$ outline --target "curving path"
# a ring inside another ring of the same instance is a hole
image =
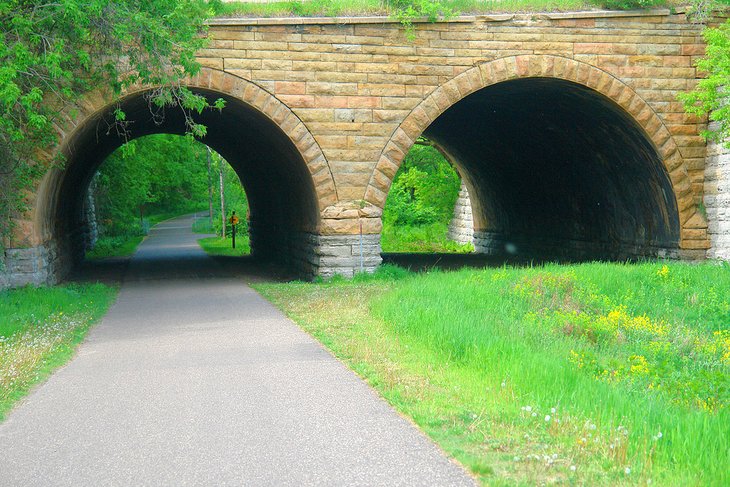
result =
[[[473,485],[473,480],[345,367],[222,264],[204,255],[190,230],[191,218],[172,219],[155,227],[131,261],[118,300],[101,323],[92,330],[75,359],[29,396],[0,426],[0,485],[16,486],[87,485]]]

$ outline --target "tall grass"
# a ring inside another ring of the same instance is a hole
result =
[[[363,284],[273,285],[262,290],[373,383],[390,402],[410,416],[450,453],[467,465],[486,483],[507,482],[588,484],[730,485],[730,267],[711,264],[655,263],[632,265],[594,263],[581,265],[437,272]]]

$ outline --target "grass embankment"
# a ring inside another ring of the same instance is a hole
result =
[[[96,260],[113,257],[125,257],[130,256],[135,252],[138,245],[143,241],[144,237],[140,235],[134,236],[126,236],[100,237],[93,248],[85,254],[86,259]]]
[[[107,310],[116,296],[116,289],[99,284],[33,288],[29,287],[0,292],[0,370],[0,422],[18,400],[27,394],[33,385],[49,376],[52,371],[69,360],[89,329]]]
[[[220,236],[203,238],[198,240],[199,245],[210,255],[217,256],[240,256],[250,254],[250,244],[247,232],[243,234],[237,234],[236,241],[236,248],[232,249],[232,239],[228,237],[224,238]],[[217,233],[216,229],[212,226],[207,218],[199,218],[193,224],[192,229],[194,233],[205,234]]]
[[[299,16],[344,16],[389,15],[394,14],[394,9],[382,0],[306,0],[300,1],[261,3],[229,2],[217,7],[217,15],[224,16],[278,17]],[[511,12],[566,11],[601,9],[605,8],[612,9],[655,8],[683,5],[687,3],[676,0],[443,0],[439,3],[448,11],[464,14]]]
[[[396,408],[409,416],[437,442],[487,484],[562,483],[585,485],[730,485],[730,270],[729,266],[648,263],[639,265],[593,264],[516,269],[504,268],[418,275],[386,269],[379,276],[314,284],[298,283],[256,285],[258,289],[365,378]]]

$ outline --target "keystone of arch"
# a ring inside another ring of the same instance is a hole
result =
[[[521,78],[555,78],[574,82],[592,89],[612,100],[626,111],[643,129],[655,147],[662,160],[671,182],[676,200],[682,229],[681,246],[685,247],[685,231],[699,216],[692,194],[691,184],[686,165],[673,138],[661,119],[647,103],[627,85],[612,75],[594,66],[568,58],[550,55],[517,55],[480,63],[453,78],[437,88],[415,107],[394,132],[382,152],[374,170],[365,193],[365,200],[378,207],[383,207],[392,181],[403,159],[417,138],[446,110],[467,96],[483,88],[505,81]]]

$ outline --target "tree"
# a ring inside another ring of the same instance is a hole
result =
[[[54,125],[62,111],[70,106],[87,90],[106,86],[118,95],[127,87],[139,83],[156,87],[149,99],[151,107],[177,106],[185,110],[188,132],[198,136],[205,135],[205,127],[194,122],[192,114],[209,106],[205,98],[195,95],[180,84],[182,80],[197,73],[199,68],[194,54],[204,44],[205,20],[209,15],[208,1],[201,0],[58,0],[51,2],[36,0],[0,0],[0,241],[11,229],[11,216],[24,208],[24,194],[32,185],[34,180],[46,171],[48,163],[63,164],[59,159],[50,162],[34,156],[41,150],[50,151],[59,141]],[[117,108],[115,115],[120,128],[124,129],[125,114]],[[221,99],[215,105],[222,108]]]
[[[206,145],[177,135],[157,134],[138,138],[128,143],[132,150],[118,149],[107,158],[99,169],[94,193],[98,217],[102,224],[102,233],[106,236],[138,235],[143,231],[138,222],[139,208],[144,207],[144,214],[181,214],[200,210],[205,207],[207,191]]]
[[[681,94],[680,99],[683,103],[687,112],[700,116],[709,116],[709,120],[716,123],[716,128],[704,132],[703,135],[711,139],[722,141],[730,147],[730,19],[716,28],[708,28],[702,33],[707,44],[705,56],[698,61],[697,68],[706,73],[707,77],[699,81],[696,87],[692,92]]]

